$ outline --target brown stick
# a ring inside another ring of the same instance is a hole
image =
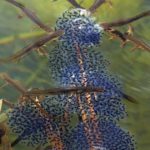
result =
[[[1,78],[7,82],[14,87],[16,88],[14,89],[16,89],[23,94],[26,92],[26,89],[22,86],[19,84],[14,80],[6,74],[4,73],[5,74],[0,74],[0,78]]]
[[[42,46],[49,41],[61,35],[62,33],[63,32],[59,30],[57,31],[52,33],[44,36],[34,43],[29,45],[21,50],[15,54],[7,58],[2,58],[0,59],[0,63],[7,63],[18,60],[19,59],[24,56],[30,52],[34,49],[36,49]]]
[[[78,93],[87,92],[103,92],[103,89],[102,88],[92,87],[70,87],[68,88],[65,87],[61,88],[54,88],[43,90],[38,89],[34,89],[30,91],[28,91],[23,95],[31,95],[29,96],[34,95],[52,95],[61,94],[74,92]]]
[[[124,93],[121,94],[123,94],[123,98],[127,100],[132,103],[137,104],[139,103],[132,97]]]
[[[101,27],[102,25],[106,30],[106,28],[115,27],[126,25],[133,22],[138,20],[144,17],[150,16],[150,10],[143,12],[133,17],[125,19],[120,19],[116,21],[111,22],[101,23]]]
[[[90,6],[89,11],[93,12],[92,13],[96,11],[96,9],[106,2],[106,0],[95,0],[95,1],[91,7]]]
[[[140,48],[146,50],[150,52],[150,45],[149,45],[141,40],[139,39],[137,39],[137,38],[125,33],[122,33],[121,31],[111,28],[107,28],[109,29],[105,29],[105,31],[112,35],[113,36],[114,36],[120,39],[123,43],[124,44],[128,42],[132,42],[135,46],[136,48]]]
[[[76,1],[77,0],[68,0],[68,2],[69,2],[76,8],[83,8],[83,7],[79,5]]]
[[[150,52],[150,45],[149,45],[140,39],[138,39],[135,37],[129,35],[125,35],[125,36],[127,40],[133,42],[131,43],[135,44],[135,48],[140,48],[144,50],[146,50]]]
[[[5,99],[2,99],[4,104],[9,107],[12,108],[14,108],[14,104],[9,101]]]
[[[120,31],[116,29],[110,28],[106,28],[105,31],[113,36],[118,37],[122,42],[126,42],[127,39],[126,38],[124,34]]]
[[[24,6],[24,5],[20,3],[15,0],[4,0],[10,3],[23,11],[26,15],[27,16],[35,23],[42,29],[46,31],[47,32],[52,32],[53,30],[49,27],[47,26],[43,23],[42,22],[32,11]]]

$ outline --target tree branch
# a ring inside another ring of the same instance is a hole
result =
[[[20,92],[23,94],[27,91],[26,90],[23,86],[19,84],[9,76],[5,73],[1,73],[3,74],[0,74],[0,78],[1,78],[7,82]]]
[[[68,0],[68,2],[69,2],[76,8],[83,8],[83,7],[79,5],[76,1],[77,0]]]
[[[89,11],[93,12],[92,13],[96,11],[96,9],[106,2],[106,0],[95,0],[95,1],[91,7],[90,6]]]
[[[14,108],[14,104],[10,102],[10,101],[6,99],[2,99],[4,105],[8,106],[10,108]]]
[[[144,17],[150,16],[150,10],[143,12],[133,17],[125,19],[120,19],[116,21],[111,22],[107,22],[101,23],[101,26],[105,27],[103,28],[108,28],[121,26],[126,25],[133,22],[143,18]]]
[[[94,87],[90,86],[92,87],[88,86],[90,87],[71,87],[67,88],[69,87],[58,88],[54,88],[43,90],[38,89],[34,89],[30,91],[28,91],[23,95],[26,96],[31,96],[46,95],[53,95],[69,93],[79,93],[92,92],[96,92],[100,93],[105,91],[102,88],[98,87]],[[123,94],[123,98],[129,101],[129,102],[136,103],[138,102],[132,97],[124,93],[121,94]]]
[[[29,96],[34,95],[34,96],[41,95],[51,95],[62,94],[75,92],[79,93],[86,92],[101,92],[105,91],[101,88],[95,87],[72,87],[66,88],[68,87],[64,87],[62,88],[54,88],[43,90],[38,89],[34,89],[30,91],[28,91],[23,95],[31,95]]]
[[[122,33],[121,31],[111,28],[106,28],[105,31],[112,36],[115,37],[119,38],[122,42],[124,46],[127,42],[132,42],[135,46],[134,50],[136,48],[140,48],[144,50],[146,50],[150,52],[150,46],[148,44],[141,40],[136,38],[137,37],[134,37],[126,33]]]
[[[55,38],[61,35],[62,35],[62,31],[58,30],[58,31],[52,33],[44,36],[38,40],[34,43],[29,45],[21,50],[15,54],[7,58],[2,58],[0,59],[0,63],[7,63],[18,60],[19,59],[26,55],[26,54],[30,52],[34,49],[36,49],[42,46],[46,43]]]
[[[36,24],[42,29],[46,31],[47,32],[52,32],[53,30],[49,27],[47,26],[43,23],[42,22],[31,10],[27,8],[22,4],[18,2],[15,0],[4,0],[10,3],[23,11],[26,15],[27,16]]]

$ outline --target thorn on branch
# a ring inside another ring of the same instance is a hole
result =
[[[58,36],[62,35],[62,31],[59,30],[57,31],[44,36],[38,40],[34,43],[27,46],[15,54],[7,58],[2,58],[0,59],[0,63],[7,63],[15,61],[19,59],[20,59],[26,55],[34,49],[40,48],[42,46],[46,43],[53,39],[58,37]]]
[[[125,19],[120,19],[116,21],[111,22],[107,22],[101,23],[101,26],[105,28],[106,30],[106,28],[117,27],[121,26],[126,25],[133,22],[143,18],[144,17],[150,16],[150,10],[143,12],[133,17]]]
[[[127,34],[133,36],[134,30],[134,28],[130,25],[128,25],[128,27]]]
[[[149,45],[140,39],[137,39],[137,38],[127,34],[125,36],[127,40],[127,41],[132,42],[135,46],[135,48],[137,48],[149,51],[150,53],[150,45]]]
[[[23,11],[26,15],[27,17],[28,15],[28,19],[29,18],[42,29],[46,31],[47,32],[52,32],[53,30],[49,27],[44,24],[31,10],[27,8],[22,4],[20,3],[15,0],[4,0],[10,3]]]
[[[104,30],[108,33],[112,36],[113,36],[113,39],[116,37],[120,39],[123,43],[126,42],[127,39],[125,37],[123,33],[118,30],[111,28],[107,28]]]
[[[44,56],[48,57],[48,52],[42,47],[41,47],[37,49],[36,50],[39,56]]]
[[[123,33],[120,31],[116,29],[110,28],[106,28],[105,31],[112,36],[120,39],[123,44],[121,45],[125,45],[128,41],[129,42],[133,43],[136,47],[137,48],[138,48],[149,51],[150,53],[150,46],[143,41],[139,39],[138,39],[135,37],[127,33]]]

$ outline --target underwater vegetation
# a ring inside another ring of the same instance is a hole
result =
[[[149,77],[148,67],[150,58],[147,54],[150,50],[150,45],[140,39],[140,35],[149,38],[148,30],[144,33],[145,27],[149,24],[148,20],[137,25],[132,23],[144,17],[150,16],[150,10],[145,11],[129,18],[124,18],[133,13],[142,10],[145,4],[148,9],[148,0],[137,0],[120,2],[119,0],[114,2],[116,9],[107,10],[107,8],[113,8],[113,1],[109,0],[83,0],[79,1],[73,0],[58,1],[56,0],[48,1],[40,0],[24,1],[24,4],[14,0],[3,0],[0,6],[0,16],[2,31],[0,28],[0,93],[0,150],[18,150],[22,149],[35,150],[133,150],[137,148],[143,150],[149,150],[150,145],[149,140],[148,124],[149,118],[149,107],[148,103],[141,107],[147,97],[149,103],[149,86],[147,86]],[[31,5],[40,11],[43,20],[47,15],[43,13],[48,13],[47,19],[48,25],[42,22],[35,12],[29,9],[26,5]],[[130,105],[125,106],[126,100],[134,104],[138,102],[132,97],[136,97],[140,100],[140,105]],[[11,55],[12,49],[16,49],[15,45],[20,46],[27,45],[25,47]],[[112,18],[124,16],[123,18],[109,22],[103,22],[103,19]],[[110,40],[119,40],[121,48],[117,49],[118,45],[115,41],[109,44]],[[98,9],[103,3],[108,4],[103,7],[101,13]],[[137,51],[131,54],[129,48],[133,50],[147,50],[145,51]],[[22,61],[27,55],[30,56],[24,61]],[[48,24],[56,24],[54,28]],[[128,125],[128,131],[123,127]],[[123,11],[130,7],[130,11]],[[143,110],[146,115],[140,114]],[[4,58],[7,54],[12,56]],[[9,11],[9,3],[12,7]],[[35,37],[41,37],[34,41]],[[36,25],[37,31],[32,24]],[[20,84],[20,77],[23,79]],[[133,96],[128,96],[128,92]],[[89,8],[90,2],[93,2]],[[9,2],[8,6],[4,4]],[[19,60],[19,63],[13,63]],[[31,20],[31,24],[27,22]],[[6,49],[10,49],[9,53]],[[74,9],[69,4],[73,5]],[[57,21],[53,22],[58,17]],[[22,33],[27,31],[29,33]],[[27,42],[31,43],[26,45]],[[95,16],[99,22],[93,16]],[[106,53],[107,59],[105,57]]]
[[[124,118],[126,114],[124,105],[122,101],[124,97],[122,85],[117,78],[111,75],[107,68],[109,63],[108,61],[104,59],[103,55],[95,50],[94,47],[100,45],[102,38],[103,28],[97,24],[87,11],[83,9],[73,9],[63,13],[62,17],[59,18],[56,23],[56,30],[64,30],[64,34],[58,39],[56,48],[51,51],[49,55],[49,68],[51,76],[56,82],[57,86],[62,87],[99,87],[104,90],[101,92],[83,92],[67,94],[59,94],[55,96],[47,96],[38,104],[47,114],[43,113],[40,108],[35,105],[30,99],[26,102],[22,104],[18,104],[9,114],[9,119],[8,123],[12,131],[17,134],[20,140],[30,146],[43,145],[51,141],[53,149],[62,150],[60,149],[69,150],[92,150],[96,149],[111,150],[134,150],[134,141],[129,132],[122,129],[117,123],[119,120]],[[78,114],[79,119],[75,126],[76,127],[71,127],[71,118],[73,114]]]

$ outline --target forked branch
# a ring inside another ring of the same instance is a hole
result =
[[[135,47],[134,46],[134,50],[135,48],[139,48],[150,52],[150,45],[149,45],[140,39],[138,39],[135,37],[126,33],[122,33],[122,32],[116,29],[111,28],[107,28],[104,30],[114,38],[119,38],[121,41],[123,46],[128,42],[129,42],[133,43]]]
[[[120,19],[116,21],[111,22],[107,22],[101,23],[101,27],[102,25],[106,30],[106,28],[117,27],[121,26],[126,25],[133,22],[148,16],[150,16],[150,10],[143,12],[133,17],[132,17],[125,19]]]
[[[110,34],[114,37],[116,37],[120,39],[123,43],[124,46],[127,42],[131,42],[135,45],[134,49],[137,48],[139,48],[145,50],[150,51],[150,45],[146,44],[145,42],[140,39],[138,39],[135,37],[131,35],[126,33],[122,33],[122,32],[116,29],[112,28],[113,27],[117,27],[121,26],[126,25],[133,22],[148,16],[150,16],[150,10],[143,12],[133,17],[128,18],[126,19],[122,19],[112,22],[107,23],[106,21],[106,23],[102,23],[100,24],[104,29],[104,30]]]

